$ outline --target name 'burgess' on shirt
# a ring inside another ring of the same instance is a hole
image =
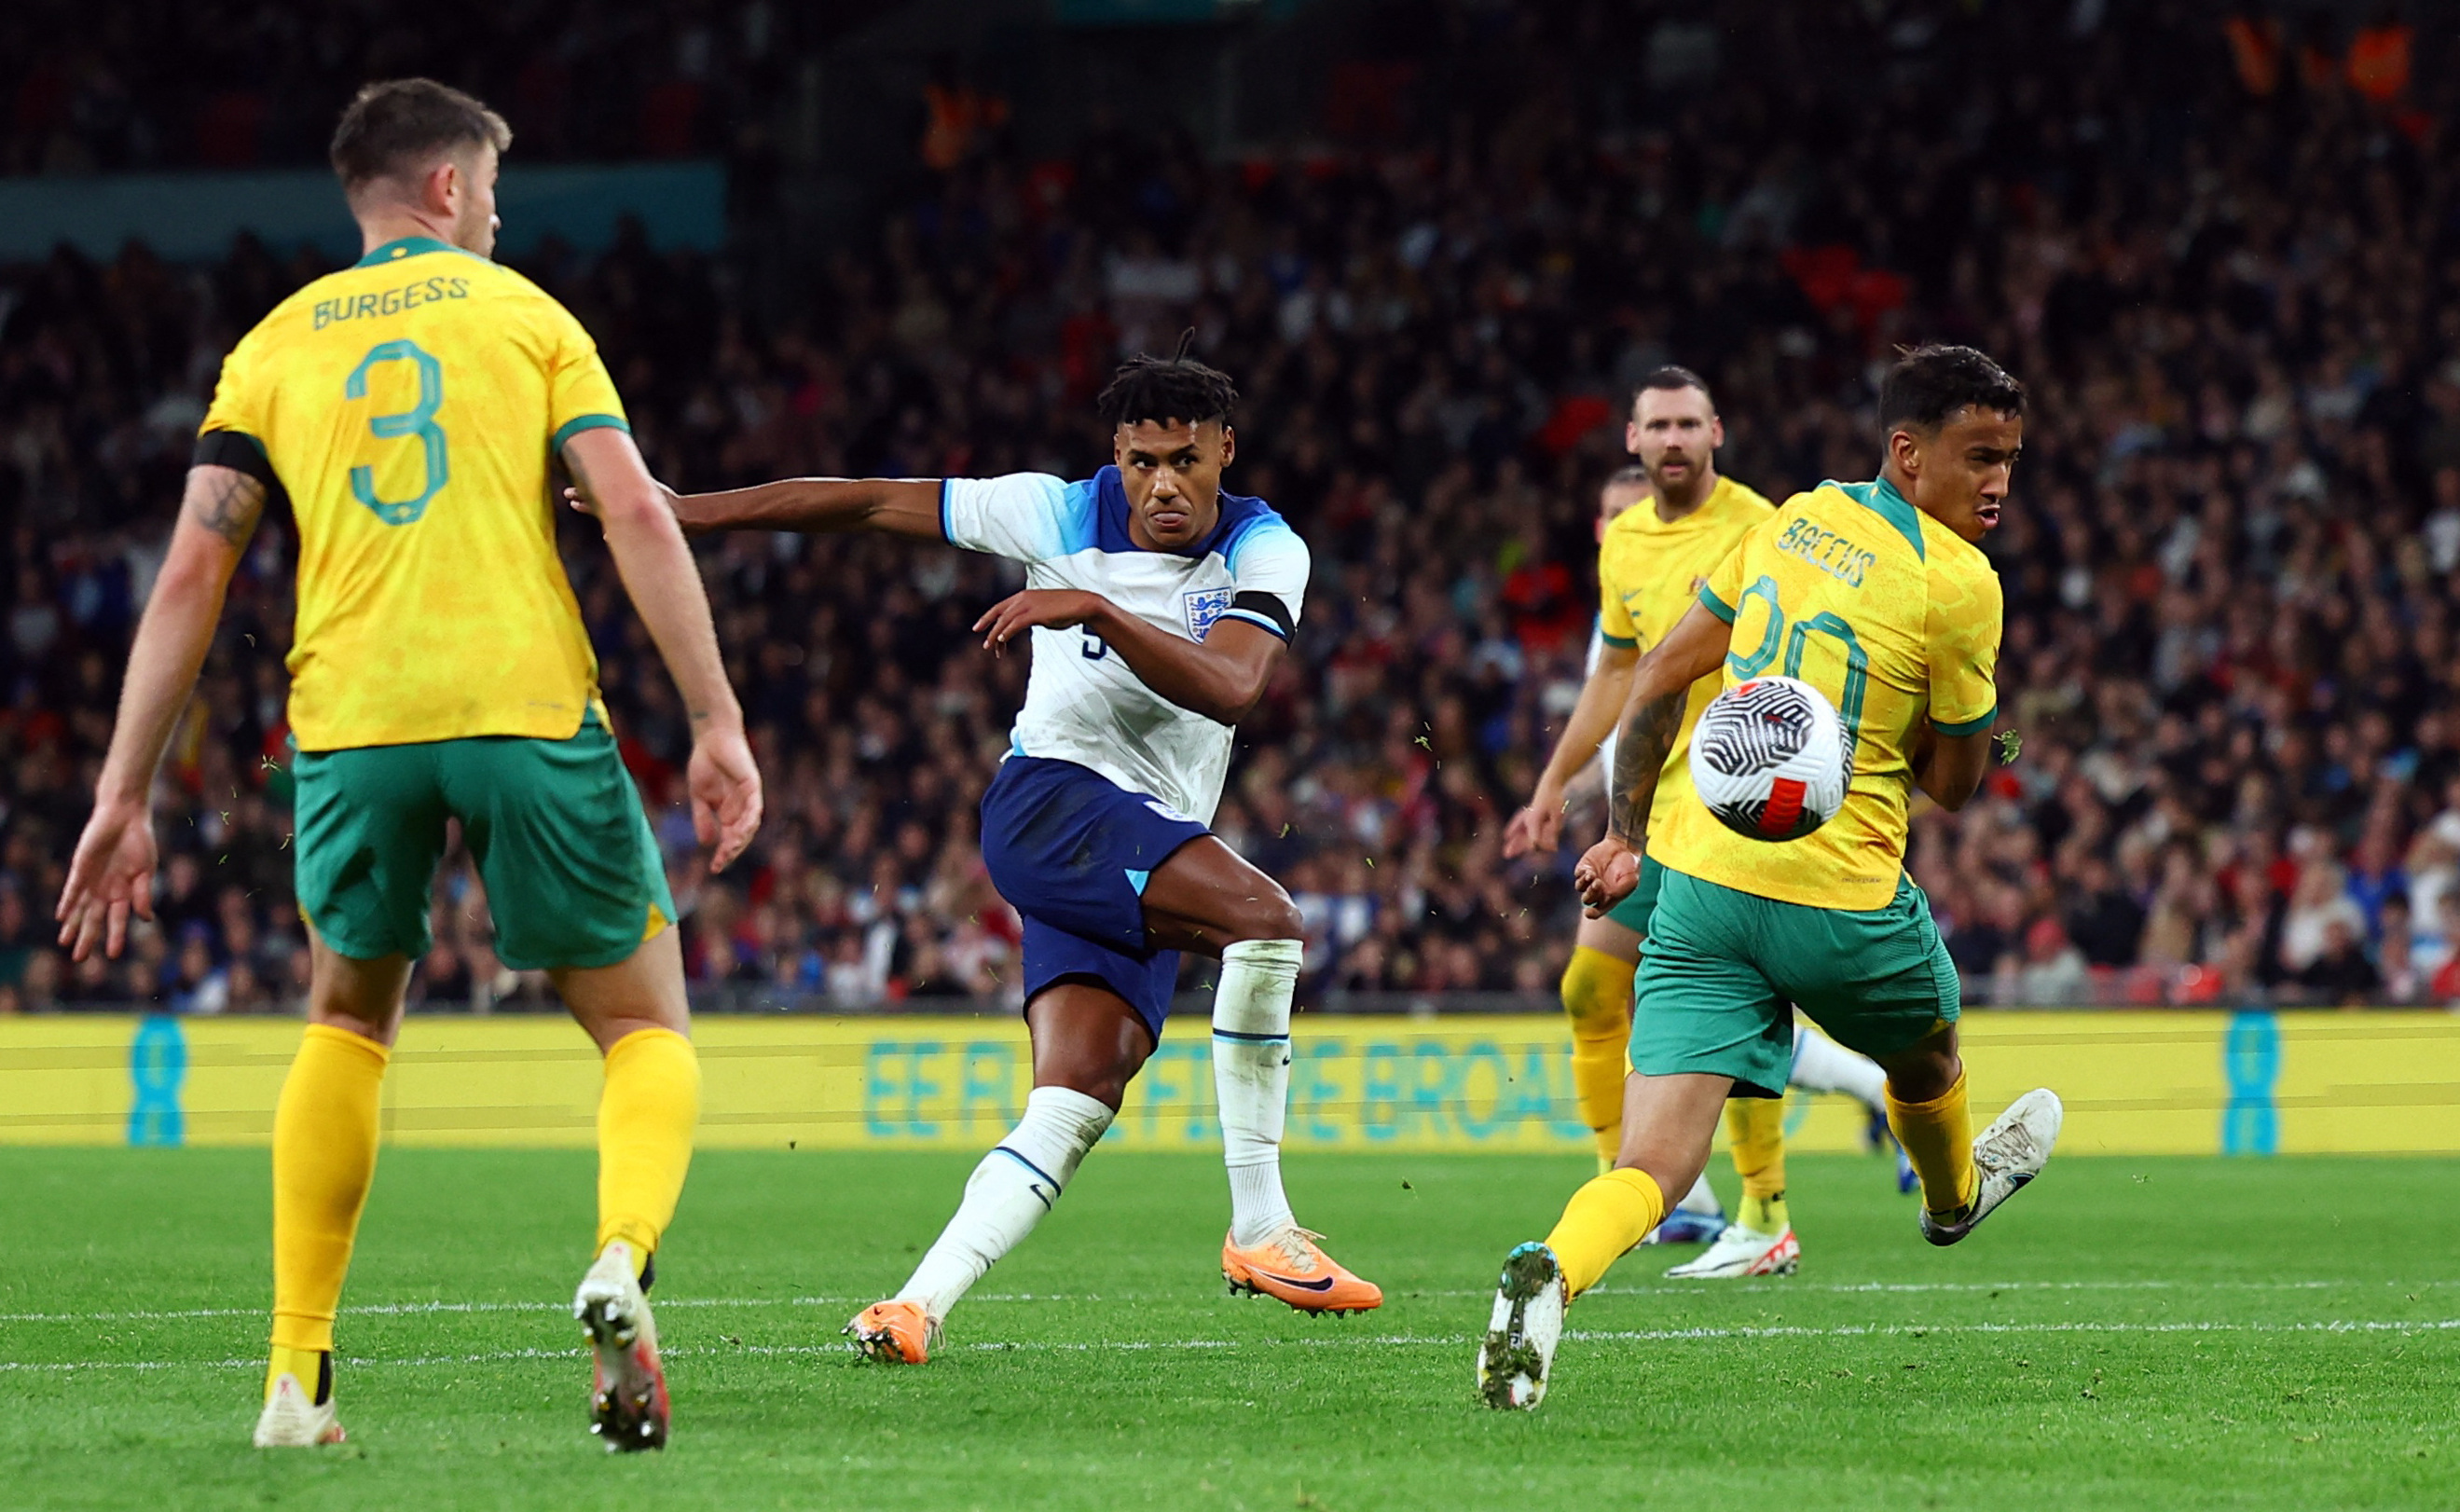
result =
[[[318,302],[313,306],[312,328],[319,330],[335,322],[395,314],[426,303],[468,298],[469,287],[467,278],[438,275],[378,292]]]

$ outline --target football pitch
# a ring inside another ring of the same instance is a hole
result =
[[[2253,1161],[2058,1157],[2044,1179],[1957,1250],[1929,1250],[1877,1160],[1795,1157],[1790,1175],[1806,1263],[1795,1279],[1684,1285],[1658,1279],[1676,1252],[1641,1250],[1574,1310],[1550,1398],[1535,1416],[1497,1416],[1472,1396],[1473,1352],[1498,1261],[1513,1242],[1543,1233],[1585,1162],[1543,1157],[1303,1157],[1289,1163],[1291,1195],[1345,1262],[1388,1288],[1383,1310],[1350,1321],[1304,1319],[1267,1300],[1225,1297],[1215,1269],[1227,1203],[1219,1163],[1200,1157],[1097,1153],[1043,1227],[960,1309],[942,1354],[920,1370],[857,1364],[836,1333],[852,1310],[895,1287],[953,1205],[971,1157],[832,1153],[706,1153],[696,1164],[655,1293],[677,1410],[665,1455],[609,1458],[584,1433],[585,1360],[564,1305],[586,1257],[593,1165],[588,1155],[389,1149],[383,1156],[340,1327],[344,1447],[270,1455],[249,1449],[268,1292],[266,1159],[262,1151],[53,1151],[0,1150],[0,1501],[12,1506],[622,1507],[631,1512],[762,1507],[1578,1508],[1614,1506],[1955,1507],[2451,1506],[2460,1467],[2460,1225],[2451,1161],[2305,1158]]]

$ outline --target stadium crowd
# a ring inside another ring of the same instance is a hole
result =
[[[1868,383],[1893,342],[1941,337],[1983,346],[2033,392],[2017,501],[1989,545],[2007,591],[2001,706],[2024,751],[1962,814],[1921,813],[1911,862],[1979,1001],[2460,1001],[2460,205],[2450,97],[2351,84],[2329,54],[2153,6],[1875,26],[1856,14],[1772,28],[1746,65],[1710,33],[1648,33],[1646,100],[1576,83],[1593,10],[1539,20],[1467,7],[1380,78],[1385,115],[1427,117],[1412,147],[1386,144],[1374,112],[1343,150],[1221,163],[1150,127],[1106,126],[1065,160],[1026,161],[994,134],[887,214],[876,241],[816,261],[798,309],[751,309],[725,266],[626,239],[593,260],[549,245],[527,268],[597,335],[653,467],[686,490],[793,474],[1084,474],[1108,458],[1089,400],[1121,353],[1169,347],[1183,330],[1243,388],[1235,487],[1272,500],[1313,546],[1316,577],[1292,655],[1241,739],[1217,828],[1295,894],[1311,926],[1307,992],[1550,991],[1571,938],[1570,851],[1535,869],[1502,862],[1497,842],[1577,689],[1592,619],[1593,498],[1621,457],[1620,411],[1634,377],[1667,360],[1708,373],[1729,431],[1724,469],[1771,495],[1875,470]],[[169,267],[134,245],[106,266],[68,253],[0,276],[0,1006],[158,999],[193,1012],[277,1005],[304,982],[303,932],[289,897],[283,711],[288,532],[262,530],[167,772],[160,921],[124,964],[73,967],[48,946],[47,919],[108,732],[118,671],[221,352],[317,264],[244,242],[218,267]],[[675,777],[688,742],[676,701],[585,522],[569,520],[567,553],[628,762],[665,820],[694,978],[769,1000],[869,1001],[1004,991],[1016,932],[974,855],[973,811],[1022,692],[1023,665],[983,654],[965,628],[1015,580],[1003,563],[877,540],[729,537],[705,548],[721,630],[770,780],[770,821],[748,862],[712,883],[693,877]],[[478,885],[450,865],[414,994],[478,1005],[543,990],[495,963]]]
[[[447,77],[489,99],[519,122],[525,159],[593,160],[724,153],[745,164],[767,155],[760,118],[735,106],[782,93],[784,65],[806,29],[831,21],[765,0],[734,5],[604,6],[551,0],[507,5],[473,0],[429,0],[410,18],[385,16],[379,8],[303,8],[256,0],[212,6],[137,0],[92,8],[67,0],[20,0],[0,13],[0,175],[58,175],[321,163],[337,110],[360,79],[418,75]]]

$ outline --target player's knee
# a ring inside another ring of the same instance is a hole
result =
[[[1254,897],[1238,901],[1228,911],[1220,926],[1223,945],[1270,940],[1303,940],[1306,929],[1303,914],[1279,885],[1268,884]]]
[[[1927,1103],[1946,1095],[1963,1074],[1961,1057],[1951,1045],[1930,1042],[1880,1058],[1889,1094],[1900,1103]]]
[[[1686,1155],[1665,1150],[1651,1149],[1635,1151],[1627,1146],[1616,1161],[1618,1167],[1637,1169],[1648,1176],[1659,1186],[1665,1207],[1669,1210],[1690,1191],[1706,1168],[1706,1154]]]
[[[1044,1084],[1060,1085],[1103,1103],[1114,1113],[1122,1106],[1127,1086],[1141,1068],[1144,1056],[1122,1054],[1109,1058],[1087,1056],[1050,1069]]]
[[[1284,895],[1277,900],[1262,921],[1263,933],[1261,938],[1283,940],[1300,940],[1304,937],[1305,926],[1304,916],[1294,903]]]
[[[1582,946],[1575,948],[1558,986],[1565,1010],[1577,1025],[1599,1027],[1601,1031],[1614,1032],[1617,1025],[1626,1033],[1630,1016],[1630,979],[1634,968],[1605,953]]]

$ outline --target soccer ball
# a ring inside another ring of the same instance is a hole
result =
[[[1826,697],[1811,685],[1792,677],[1763,675],[1723,691],[1704,711],[1690,737],[1689,761],[1694,787],[1711,813],[1728,828],[1750,839],[1772,841],[1794,841],[1812,833],[1834,816],[1843,803],[1851,777],[1851,761],[1839,717]]]

